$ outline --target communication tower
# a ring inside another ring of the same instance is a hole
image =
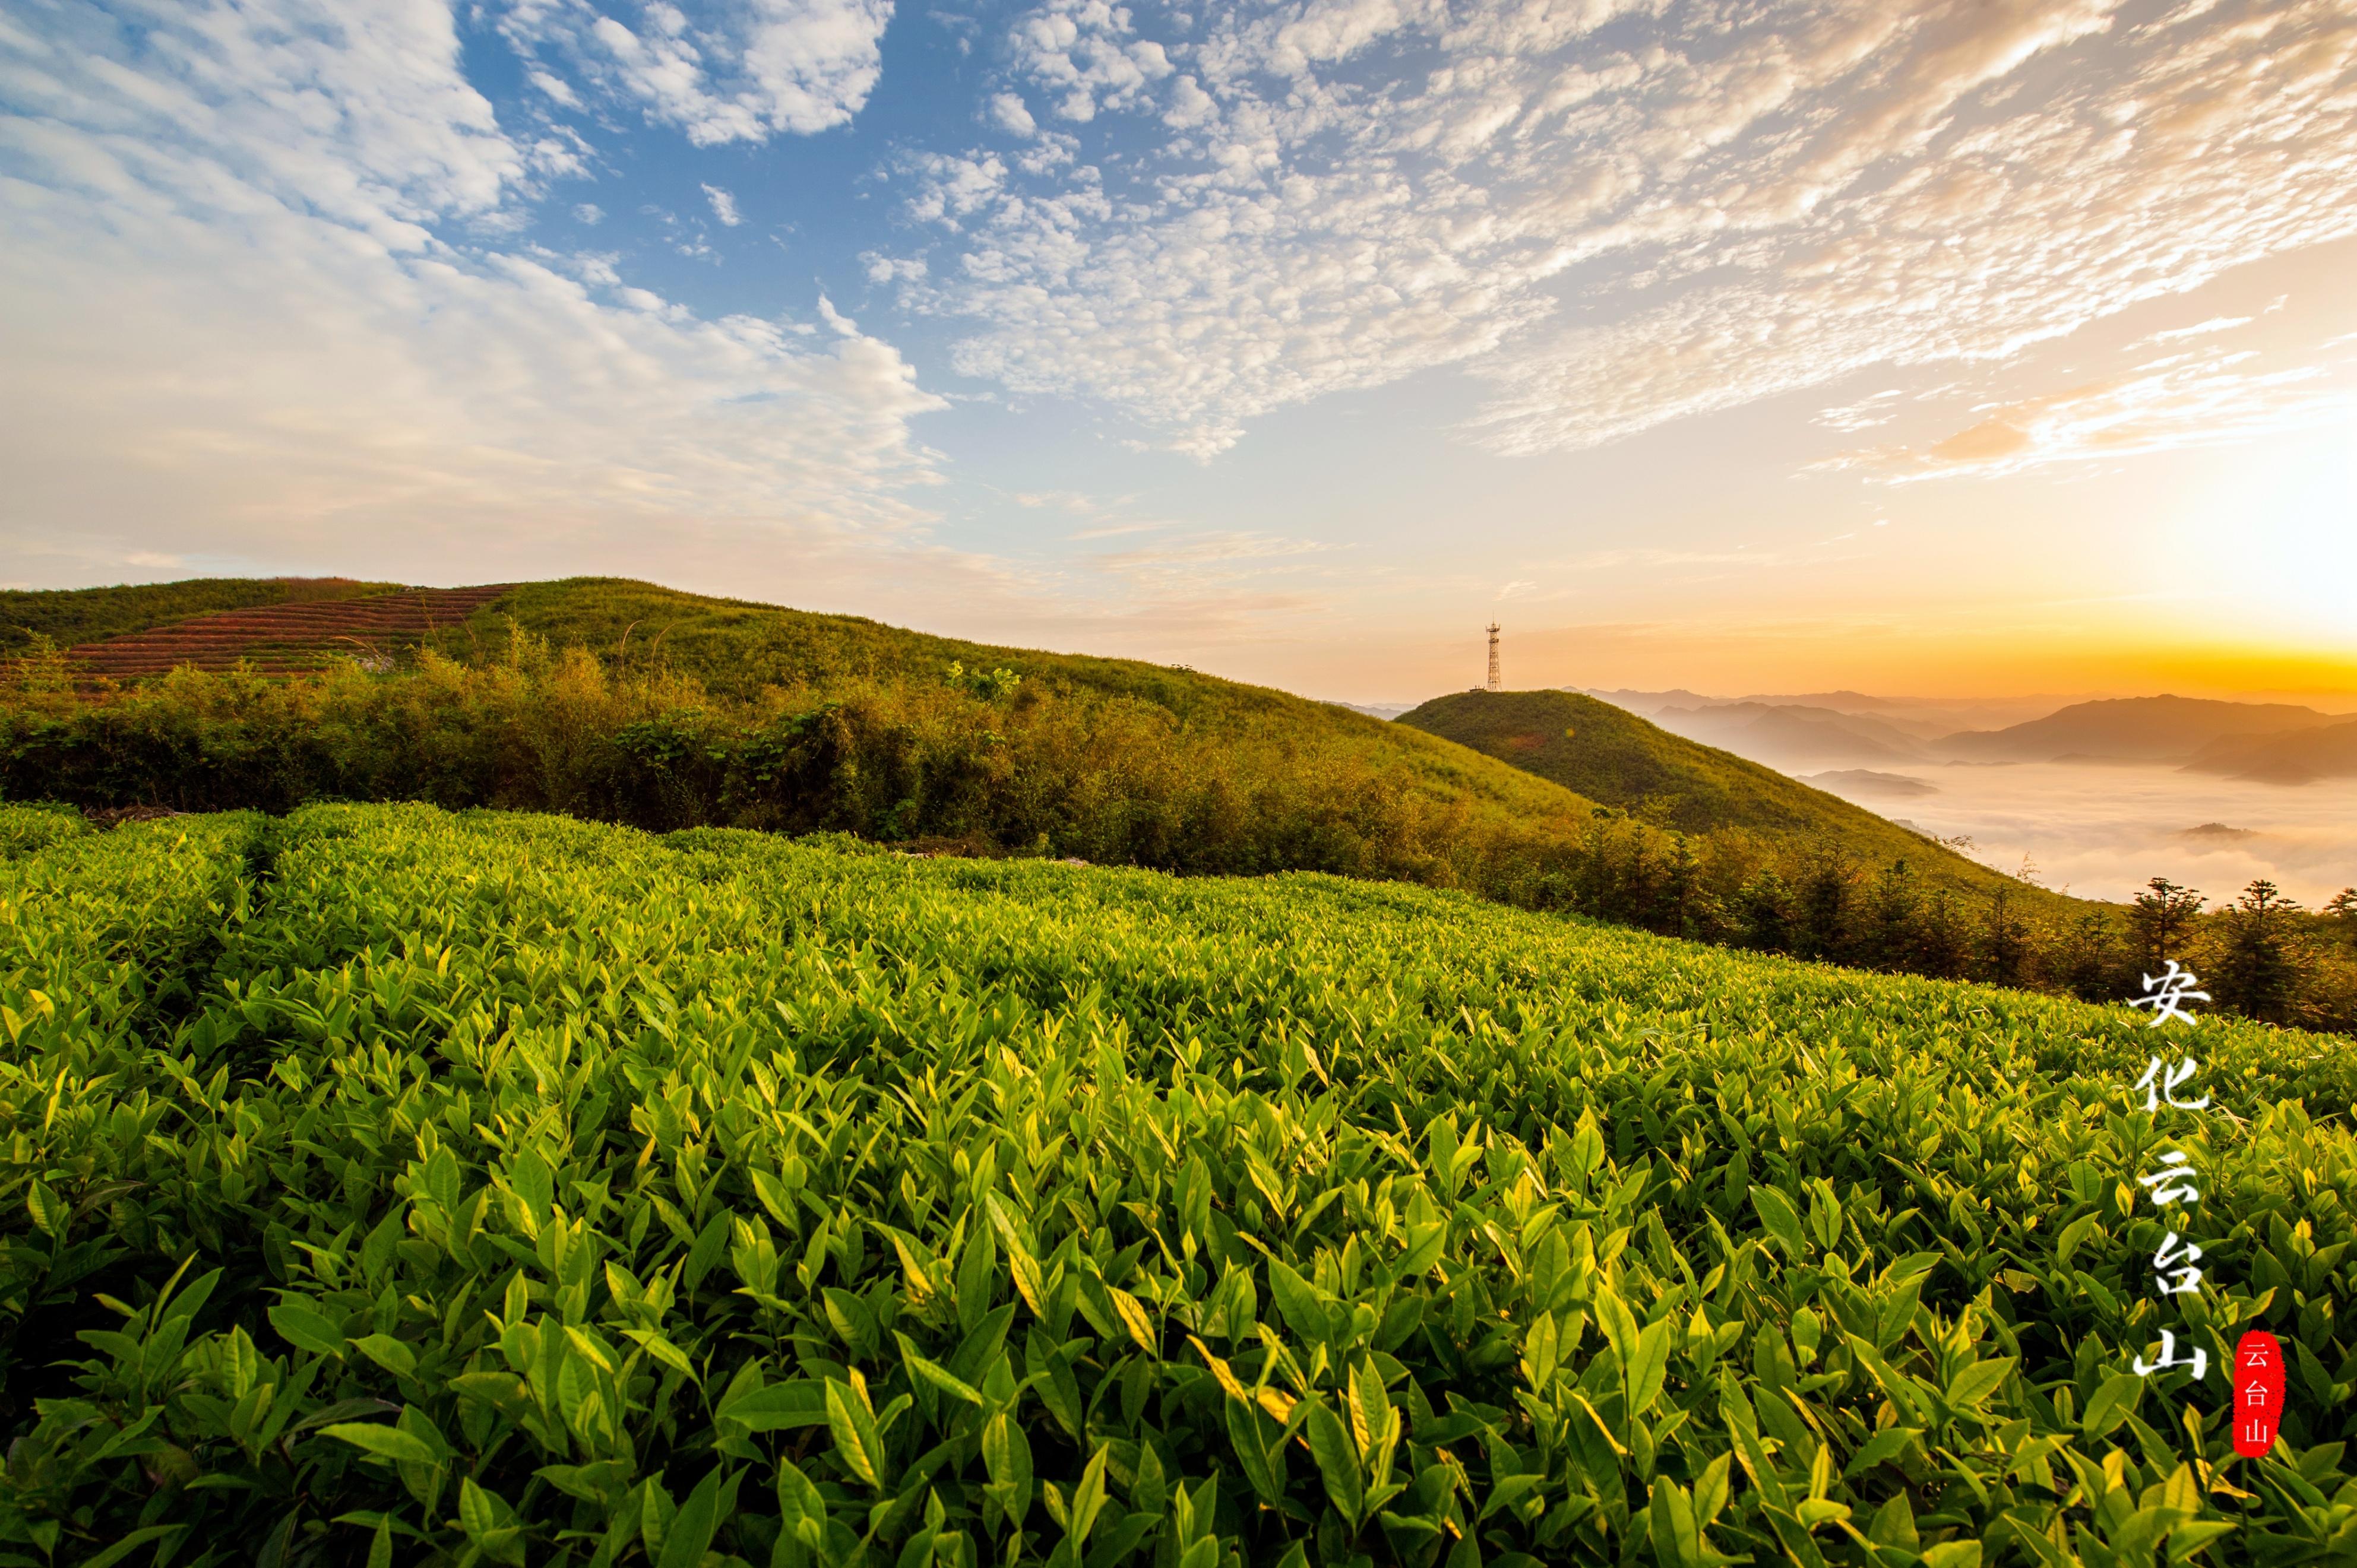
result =
[[[1493,621],[1488,627],[1488,670],[1486,689],[1494,692],[1501,690],[1499,647],[1501,626]]]

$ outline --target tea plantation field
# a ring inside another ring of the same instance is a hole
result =
[[[317,806],[286,818],[186,817],[97,832],[0,808],[0,1563],[772,1565],[1657,1564],[2266,1564],[2357,1561],[2350,1270],[2355,1073],[2330,1040],[2212,1019],[2167,1040],[2200,1057],[2212,1111],[2147,1112],[2130,1087],[2162,1038],[2131,1011],[1748,957],[1416,889],[1310,876],[1192,880],[1042,863],[920,860],[718,830],[657,837],[556,818]],[[2285,1339],[2291,1396],[2275,1452],[2236,1458],[2222,1414],[2231,1343],[2255,1324]],[[2134,1180],[2167,1145],[2194,1156],[2199,1206],[2158,1212]],[[2150,1255],[2173,1228],[2206,1249],[2199,1294],[2159,1296]],[[2207,1380],[2127,1369],[2167,1329],[2212,1358]]]

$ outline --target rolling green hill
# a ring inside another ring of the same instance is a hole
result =
[[[831,832],[986,854],[1048,854],[1200,873],[1305,869],[1471,887],[1521,904],[1564,904],[1596,802],[1463,747],[1328,703],[1151,663],[997,647],[895,628],[873,621],[689,595],[634,582],[592,579],[518,585],[420,639],[447,657],[368,674],[349,659],[296,682],[187,671],[80,703],[62,693],[66,673],[23,667],[14,694],[0,690],[0,796],[108,805],[285,811],[315,799],[401,799],[553,810],[661,828],[713,825]],[[48,621],[65,625],[113,590],[41,596]],[[197,601],[211,590],[175,585]]]
[[[2055,899],[1856,805],[1739,757],[1670,733],[1625,709],[1579,693],[1555,690],[1499,693],[1474,690],[1437,697],[1394,721],[1496,757],[1587,797],[1699,834],[1740,828],[1791,845],[1835,844],[1875,865],[1903,857],[1930,881],[1962,891],[1986,892],[2001,886],[2034,899]]]
[[[497,658],[510,618],[558,647],[579,646],[610,660],[652,662],[693,675],[716,697],[751,701],[771,687],[790,693],[823,693],[864,683],[935,682],[951,661],[983,670],[1003,666],[1066,689],[1152,703],[1184,722],[1253,722],[1277,715],[1302,735],[1350,736],[1358,745],[1384,731],[1382,723],[1329,704],[1177,668],[1140,661],[985,644],[897,628],[866,618],[703,596],[627,579],[583,578],[524,584],[477,612],[467,628],[443,634],[441,647],[457,658]]]

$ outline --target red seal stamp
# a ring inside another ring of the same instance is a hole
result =
[[[2231,1383],[2233,1391],[2233,1441],[2236,1453],[2247,1456],[2264,1455],[2275,1444],[2285,1401],[2285,1368],[2281,1346],[2273,1335],[2255,1329],[2244,1334],[2235,1348]]]

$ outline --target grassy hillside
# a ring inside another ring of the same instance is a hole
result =
[[[145,630],[213,612],[308,600],[348,597],[384,590],[393,585],[338,578],[204,579],[163,584],[120,585],[72,590],[0,590],[0,657],[24,650],[43,636],[60,648]]]
[[[1434,699],[1396,720],[1496,757],[1587,796],[1695,833],[1742,828],[1791,844],[1835,844],[1877,866],[1904,857],[1928,880],[1961,891],[1986,893],[2001,886],[2028,897],[2043,897],[2016,881],[1841,799],[1731,754],[1675,735],[1620,707],[1579,693],[1552,690],[1517,693],[1459,692]]]
[[[674,835],[414,807],[315,807],[281,824],[216,817],[77,836],[0,865],[0,1105],[14,1155],[0,1180],[0,1537],[54,1563],[806,1564],[1659,1563],[2084,1564],[2337,1562],[2356,1525],[2349,1281],[2357,1072],[2330,1041],[2212,1019],[2201,1029],[2205,1114],[2145,1111],[2129,1086],[2153,1047],[2138,1015],[1976,987],[1831,972],[1517,913],[1453,895],[1303,877],[1243,881],[829,853],[737,832]],[[2222,1374],[2239,1334],[2261,1326],[2285,1339],[2291,1400],[2271,1457],[2233,1455]],[[2164,1143],[2196,1152],[2200,1207],[2157,1209],[2133,1177]],[[2157,1297],[2150,1257],[2164,1227],[2203,1245],[2198,1296]],[[2134,1374],[2166,1329],[2212,1373]]]
[[[893,627],[866,618],[701,596],[631,580],[584,578],[523,585],[474,616],[470,630],[447,633],[441,646],[455,657],[497,658],[511,618],[557,647],[580,646],[611,661],[655,661],[697,679],[716,697],[749,701],[772,689],[792,694],[834,691],[856,683],[934,682],[951,661],[983,671],[1002,666],[1063,688],[1152,703],[1185,722],[1254,721],[1276,715],[1297,729],[1363,736],[1383,732],[1382,725],[1282,692],[1147,662],[978,643]]]
[[[578,648],[591,654],[613,682],[648,676],[681,703],[716,698],[720,706],[771,713],[889,691],[941,691],[948,665],[959,664],[979,677],[1004,666],[1018,675],[1016,707],[1051,693],[1079,699],[1094,713],[1151,717],[1165,736],[1138,735],[1139,745],[1225,743],[1344,775],[1369,769],[1425,801],[1459,806],[1475,818],[1496,814],[1534,822],[1586,820],[1597,803],[1361,714],[1276,691],[1146,662],[988,645],[895,628],[867,619],[700,596],[623,579],[573,579],[522,585],[430,639],[445,655],[484,671],[512,663],[510,628],[516,625],[557,650]],[[18,595],[27,617],[48,627],[111,625],[114,632],[167,622],[175,605],[183,617],[264,592],[299,592],[304,585],[202,579],[145,589],[69,590]],[[695,685],[692,694],[676,683],[683,675]]]
[[[460,662],[428,657],[371,674],[346,659],[323,674],[291,682],[187,670],[94,701],[76,695],[74,671],[27,660],[0,673],[0,798],[284,811],[312,799],[389,799],[560,811],[656,828],[724,824],[797,832],[824,830],[969,853],[1051,854],[1202,873],[1308,869],[1470,887],[1521,904],[1568,904],[1596,803],[1444,741],[1318,702],[1149,664],[986,647],[868,623],[601,582],[532,585],[440,636]]]

